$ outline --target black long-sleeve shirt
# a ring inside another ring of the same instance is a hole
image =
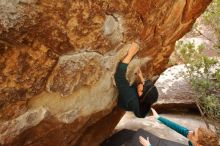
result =
[[[118,106],[122,108],[127,111],[133,111],[136,116],[138,117],[143,118],[143,114],[141,114],[140,110],[139,101],[139,97],[137,93],[136,87],[134,86],[130,86],[128,80],[126,78],[126,73],[128,64],[124,64],[126,63],[119,62],[118,66],[116,70],[116,72],[114,76],[115,77],[116,85],[118,89],[119,93],[118,102]]]

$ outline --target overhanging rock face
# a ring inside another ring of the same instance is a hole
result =
[[[115,108],[118,94],[114,85],[114,81],[113,77],[117,63],[126,53],[131,42],[135,40],[139,42],[141,49],[138,54],[129,67],[128,77],[132,82],[133,76],[132,70],[137,64],[141,65],[146,77],[150,78],[161,73],[166,67],[168,59],[174,48],[175,41],[182,37],[185,33],[189,31],[196,19],[207,7],[211,0],[125,0],[34,0],[1,0],[0,3],[0,143],[3,145],[46,145],[62,146],[73,145],[97,145],[111,133],[123,114],[123,111]]]

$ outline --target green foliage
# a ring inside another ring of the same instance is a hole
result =
[[[208,57],[202,53],[203,49],[204,49],[204,45],[195,46],[194,42],[187,42],[179,41],[176,46],[177,53],[179,54],[182,60],[186,65],[187,71],[189,78],[190,82],[192,85],[193,89],[197,91],[197,100],[202,108],[203,112],[209,117],[215,119],[220,119],[220,63],[216,59]]]
[[[219,110],[220,112],[220,107],[219,100],[216,95],[212,94],[210,95],[205,96],[207,97],[199,97],[201,98],[200,100],[203,106],[203,108],[206,112],[206,114],[207,114],[213,118],[213,119],[216,118],[220,117],[220,113]]]
[[[220,69],[218,69],[215,73],[214,75],[216,79],[219,84],[219,88],[220,86]]]

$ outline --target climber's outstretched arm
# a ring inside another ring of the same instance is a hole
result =
[[[129,84],[127,80],[126,79],[126,75],[127,67],[133,57],[137,52],[138,50],[137,45],[136,43],[132,43],[131,47],[128,52],[127,54],[118,65],[117,70],[116,68],[115,79],[117,87],[124,86],[129,86]]]
[[[139,50],[137,44],[133,42],[130,49],[129,50],[127,54],[123,60],[122,59],[122,63],[129,64],[133,57],[138,51]]]

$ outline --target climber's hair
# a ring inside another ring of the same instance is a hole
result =
[[[197,143],[203,146],[218,146],[219,142],[218,141],[218,137],[216,133],[215,134],[212,130],[205,128],[200,128],[202,127],[198,128],[198,139]]]

